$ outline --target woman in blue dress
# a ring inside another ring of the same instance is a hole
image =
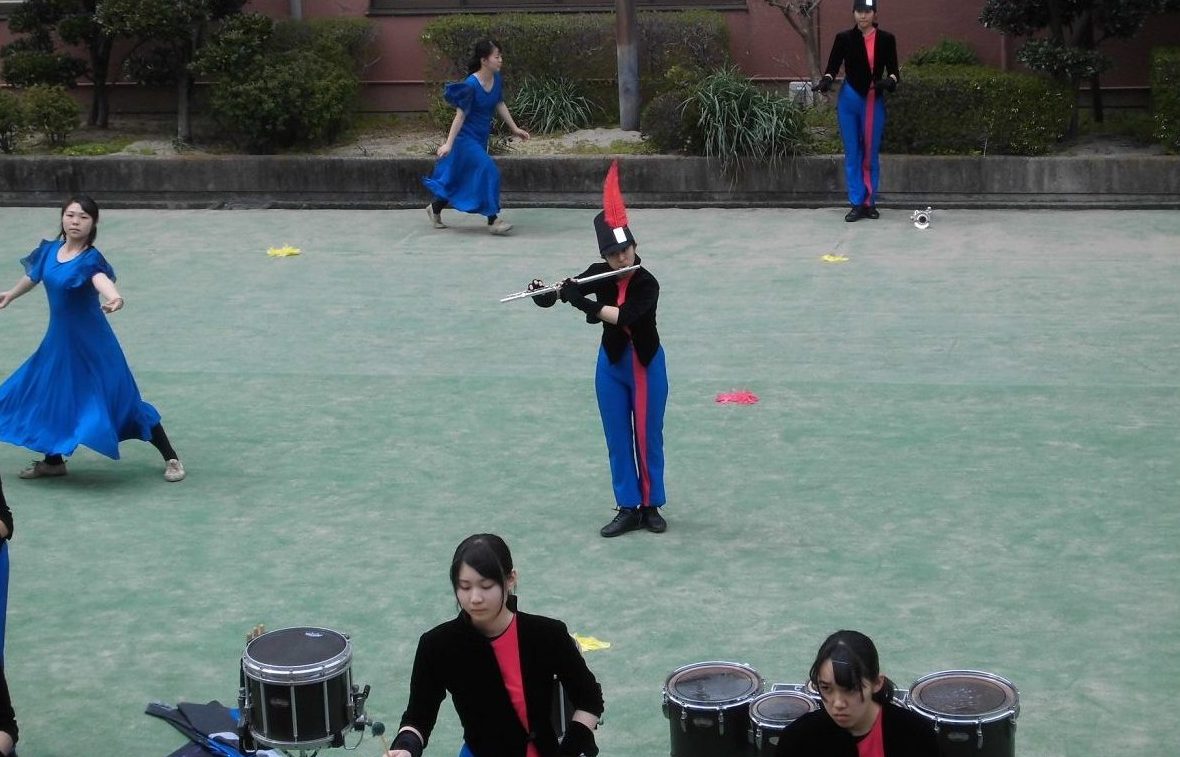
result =
[[[513,227],[498,218],[500,210],[500,173],[487,151],[493,114],[498,115],[513,135],[525,141],[530,138],[529,133],[517,126],[502,98],[502,56],[499,44],[492,40],[482,40],[474,46],[473,55],[468,64],[469,75],[463,81],[447,84],[443,96],[456,110],[446,141],[437,149],[438,160],[432,174],[423,182],[436,198],[427,208],[430,221],[435,229],[447,228],[441,218],[441,210],[448,205],[456,210],[487,216],[489,232],[498,235],[506,234]]]
[[[60,235],[53,241],[44,241],[21,262],[26,272],[11,290],[0,292],[0,310],[43,281],[48,300],[50,316],[47,331],[38,349],[0,387],[0,440],[41,452],[46,456],[19,473],[25,479],[67,475],[65,457],[82,444],[115,460],[119,457],[118,443],[129,438],[149,441],[159,450],[165,461],[164,478],[171,483],[185,478],[185,470],[163,429],[158,411],[141,397],[122,350],[106,316],[123,308],[124,301],[116,288],[114,271],[94,244],[100,211],[93,199],[81,194],[68,199],[62,208]]]

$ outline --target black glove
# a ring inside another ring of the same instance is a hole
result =
[[[595,741],[593,731],[584,724],[576,720],[571,721],[559,746],[558,754],[562,757],[578,757],[582,755],[589,757],[595,757],[600,753]]]
[[[531,292],[545,287],[543,280],[539,279],[534,279],[526,286],[526,291]]]
[[[584,297],[579,288],[579,285],[571,279],[564,279],[559,286],[559,295],[562,302],[571,303],[576,300]]]
[[[422,741],[413,731],[407,730],[401,730],[392,743],[390,749],[393,751],[404,750],[408,752],[414,757],[421,757],[424,747]]]
[[[828,92],[833,84],[833,77],[825,74],[811,89],[812,92]]]
[[[875,82],[875,86],[879,91],[883,91],[891,93],[895,92],[897,87],[897,80],[890,76],[885,76]]]

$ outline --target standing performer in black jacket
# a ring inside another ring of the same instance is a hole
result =
[[[810,683],[820,694],[824,708],[805,714],[792,723],[781,733],[775,757],[939,757],[937,738],[929,722],[917,714],[893,702],[894,683],[880,673],[878,653],[871,639],[858,631],[842,630],[831,635],[821,646],[809,674]]]
[[[844,220],[851,222],[864,218],[877,219],[879,215],[876,204],[879,181],[879,151],[887,114],[881,93],[895,91],[899,77],[896,40],[892,34],[879,29],[876,22],[877,0],[854,0],[855,27],[838,33],[832,47],[824,76],[813,89],[827,92],[842,64],[845,72],[845,80],[838,97],[837,116],[845,153],[844,163],[847,191],[851,207]]]
[[[602,324],[602,335],[595,376],[595,390],[608,452],[617,515],[599,531],[603,537],[613,537],[641,528],[660,534],[668,528],[660,509],[665,505],[663,423],[669,388],[664,353],[655,323],[660,284],[645,267],[583,283],[568,279],[562,282],[559,292],[534,296],[535,304],[550,308],[558,297],[584,313],[587,324]],[[593,264],[575,278],[580,279],[638,266],[637,242],[628,225],[626,210],[619,187],[618,164],[613,162],[604,183],[604,210],[593,219],[602,262]],[[529,292],[544,287],[544,281],[537,279],[528,284]]]
[[[398,733],[386,757],[421,757],[437,718],[440,705],[449,691],[463,729],[464,745],[460,757],[595,757],[598,753],[593,734],[604,708],[600,687],[562,621],[518,611],[512,591],[518,579],[507,544],[495,534],[475,534],[457,547],[450,570],[451,583],[461,611],[457,617],[421,635],[412,671],[409,700]],[[572,702],[574,713],[559,744],[551,718],[556,678]]]

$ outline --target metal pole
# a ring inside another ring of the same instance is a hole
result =
[[[289,0],[290,4],[290,15],[292,19],[297,21],[302,20],[302,0]]]
[[[638,41],[635,0],[616,0],[616,32],[620,126],[624,131],[638,131],[640,110]]]

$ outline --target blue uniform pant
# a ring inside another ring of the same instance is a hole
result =
[[[607,445],[615,500],[618,507],[661,506],[666,502],[664,482],[663,422],[668,393],[668,384],[664,352],[661,346],[648,366],[642,366],[630,344],[618,362],[611,365],[604,348],[600,347],[595,382],[597,399]]]
[[[879,152],[886,119],[886,114],[883,99],[871,88],[867,97],[862,96],[851,86],[846,83],[840,89],[837,104],[837,116],[844,149],[844,164],[847,192],[850,204],[854,207],[876,205],[879,181]]]

